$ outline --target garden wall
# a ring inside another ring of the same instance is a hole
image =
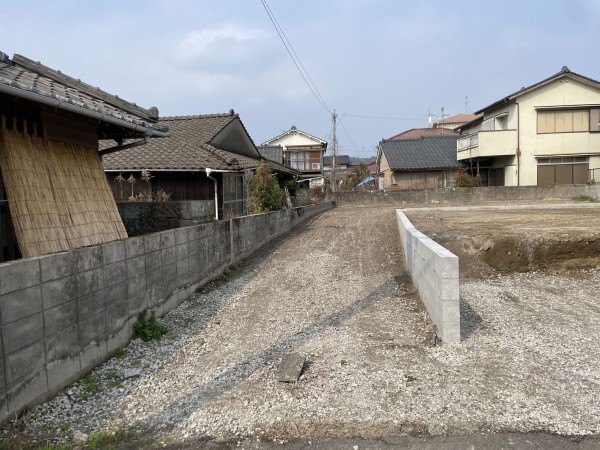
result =
[[[496,201],[562,199],[567,199],[582,196],[589,196],[596,199],[600,199],[600,184],[592,185],[563,185],[547,187],[530,186],[516,187],[486,187],[464,188],[426,189],[414,190],[334,192],[328,195],[328,200],[335,201],[337,205],[352,204],[363,204],[400,205],[417,204],[421,205],[444,204],[460,204]]]
[[[47,400],[105,360],[118,348],[128,343],[138,313],[146,309],[153,310],[160,316],[179,305],[201,286],[217,275],[227,266],[243,258],[308,218],[333,207],[332,202],[305,207],[180,228],[79,249],[0,264],[0,420],[29,406]]]

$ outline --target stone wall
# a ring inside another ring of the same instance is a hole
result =
[[[241,259],[308,218],[333,207],[331,203],[317,205],[180,228],[79,249],[0,264],[0,420],[29,406],[46,400],[84,375],[95,366],[109,358],[115,349],[128,343],[137,314],[146,308],[161,316],[188,298],[194,291],[217,275],[227,266]]]
[[[369,191],[335,192],[329,194],[328,199],[334,201],[339,205],[350,204],[412,205],[453,204],[459,203],[463,204],[496,201],[561,199],[578,197],[583,195],[592,197],[596,199],[600,199],[600,183],[592,185],[563,185],[548,187],[527,186],[519,187],[489,187],[467,188],[427,189],[402,191]]]
[[[137,236],[165,230],[178,228],[210,222],[214,216],[214,201],[210,200],[202,200],[198,201],[176,201],[154,202],[117,202],[117,206],[125,227],[129,236]]]
[[[396,215],[407,268],[432,321],[437,327],[439,336],[444,342],[453,343],[460,343],[460,315],[459,292],[459,261],[457,256],[416,229],[402,211],[398,208]]]

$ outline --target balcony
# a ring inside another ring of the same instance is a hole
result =
[[[517,130],[499,130],[497,131],[481,131],[476,134],[466,136],[457,140],[457,159],[461,160],[473,158],[484,157],[507,156],[515,154],[517,146]]]

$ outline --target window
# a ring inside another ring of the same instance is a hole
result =
[[[559,111],[538,111],[538,134],[559,133],[584,132],[590,131],[590,110],[561,110]]]
[[[311,170],[310,161],[310,152],[294,152],[289,152],[290,164],[290,168],[298,170]]]
[[[577,156],[575,157],[564,157],[542,158],[537,158],[538,165],[555,164],[562,164],[585,163],[589,163],[589,157],[585,156]]]

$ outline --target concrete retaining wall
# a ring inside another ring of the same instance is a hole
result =
[[[204,200],[200,201],[177,201],[155,202],[117,202],[118,209],[123,222],[129,236],[136,236],[165,230],[178,228],[210,222],[214,215],[214,201],[210,200]]]
[[[29,406],[46,400],[84,375],[129,341],[133,325],[139,312],[148,308],[161,316],[188,298],[193,292],[218,274],[228,265],[248,255],[309,217],[333,207],[331,203],[318,205],[175,229],[60,253],[14,261],[0,265],[0,420]]]
[[[416,229],[399,208],[396,212],[398,225],[404,251],[407,268],[425,306],[432,320],[438,329],[438,335],[444,342],[453,343],[460,342],[459,270],[459,261],[457,256]]]
[[[592,185],[564,185],[548,187],[527,186],[521,187],[488,187],[466,188],[427,189],[403,191],[372,191],[334,192],[329,194],[327,199],[335,201],[339,205],[349,204],[418,205],[473,203],[494,201],[529,200],[561,199],[578,197],[584,195],[600,199],[600,184]]]

